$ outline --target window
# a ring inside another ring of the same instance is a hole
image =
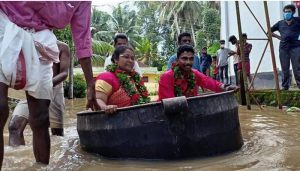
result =
[[[149,80],[148,76],[143,76],[142,79],[144,82],[148,82]]]

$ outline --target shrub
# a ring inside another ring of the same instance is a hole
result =
[[[275,90],[257,90],[251,93],[254,96],[258,103],[262,105],[275,106],[277,105],[277,99]],[[288,91],[282,91],[280,92],[281,100],[282,105],[287,106],[292,106],[299,107],[300,105],[300,100],[299,102],[300,96],[300,92],[296,90],[292,90]],[[250,103],[256,105],[256,102],[250,96]]]
[[[74,74],[73,91],[73,97],[76,98],[84,98],[86,95],[86,88],[87,90],[86,82],[83,75],[81,74],[76,74],[75,76]],[[65,81],[64,84],[64,94],[66,98],[68,95],[69,86],[69,82],[67,81]]]

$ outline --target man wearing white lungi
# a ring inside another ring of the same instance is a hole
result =
[[[25,90],[30,113],[28,121],[33,133],[33,152],[37,163],[49,164],[50,152],[49,117],[49,105],[52,98],[52,80],[53,76],[52,67],[53,63],[59,62],[58,48],[56,42],[56,37],[51,30],[56,29],[63,29],[69,25],[72,33],[72,37],[75,47],[75,53],[84,74],[87,86],[87,101],[86,108],[90,108],[93,110],[101,109],[97,103],[95,93],[95,84],[93,80],[93,75],[91,62],[92,50],[92,45],[90,28],[91,12],[91,1],[41,1],[0,1],[0,98],[0,167],[2,167],[4,148],[3,131],[9,114],[8,101],[8,87]]]
[[[64,99],[63,81],[67,78],[68,71],[70,58],[70,54],[68,45],[62,42],[57,41],[57,44],[60,52],[59,57],[60,63],[55,63],[53,66],[53,98],[50,104],[49,109],[49,118],[51,131],[53,135],[63,136],[63,116],[65,104]],[[23,132],[28,122],[29,116],[28,102],[25,100],[19,102],[16,106],[9,124],[9,145],[14,146],[25,145],[25,141],[24,139]]]

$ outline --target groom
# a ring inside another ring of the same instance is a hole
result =
[[[173,64],[172,69],[167,71],[160,77],[158,95],[160,100],[174,97],[183,96],[190,97],[198,95],[197,87],[201,86],[202,87],[210,90],[215,92],[219,92],[231,90],[238,91],[239,87],[232,85],[226,86],[222,83],[215,80],[192,68],[194,60],[194,54],[195,52],[193,47],[189,45],[183,45],[178,48],[177,53],[177,62]]]

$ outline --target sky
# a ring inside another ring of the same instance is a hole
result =
[[[101,0],[92,0],[92,6],[96,6],[97,9],[108,13],[111,14],[113,10],[113,7],[115,7],[119,4],[123,2],[125,2],[125,0],[105,0],[107,1]]]

